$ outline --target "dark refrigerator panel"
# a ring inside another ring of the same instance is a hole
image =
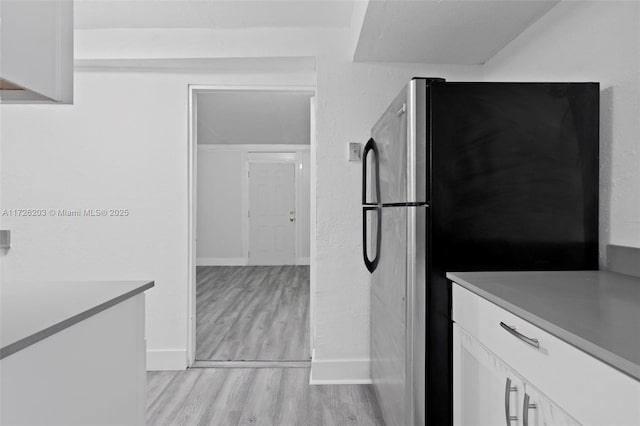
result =
[[[598,268],[598,193],[599,85],[594,83],[447,83],[433,85],[431,91],[431,124],[432,174],[430,264],[431,272],[427,287],[427,424],[452,425],[452,361],[451,288],[444,275],[448,271],[554,270],[589,270]]]
[[[586,83],[446,83],[432,88],[433,152],[433,168],[434,242],[439,249],[434,254],[433,262],[449,271],[478,270],[524,270],[597,269],[598,214],[598,84]]]

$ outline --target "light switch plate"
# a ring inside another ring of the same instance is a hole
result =
[[[361,161],[362,151],[362,144],[360,143],[349,143],[349,161],[352,162],[357,161]]]

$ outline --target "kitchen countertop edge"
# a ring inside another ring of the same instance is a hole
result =
[[[3,359],[63,330],[122,302],[155,286],[155,281],[148,281],[143,284],[138,286],[133,289],[119,295],[90,308],[82,311],[66,319],[4,346],[0,350],[0,359]]]
[[[447,273],[446,278],[494,304],[514,314],[547,332],[609,365],[636,380],[640,380],[640,365],[639,365],[587,340],[520,307],[490,292],[478,287],[471,282],[462,278],[455,273]]]

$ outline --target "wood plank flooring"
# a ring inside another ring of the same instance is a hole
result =
[[[206,425],[225,426],[248,425],[273,426],[317,426],[352,425],[383,426],[382,417],[372,388],[368,385],[309,385],[309,368],[303,368],[225,368],[206,368],[172,372],[147,372],[147,425]]]
[[[197,268],[196,316],[196,360],[234,361],[247,360],[306,360],[310,359],[309,338],[309,266],[212,266]]]
[[[258,266],[238,267],[197,267],[196,324],[196,367],[185,371],[147,372],[147,425],[202,425],[229,426],[248,425],[281,426],[383,425],[382,416],[372,388],[368,385],[309,385],[309,268],[305,266]]]

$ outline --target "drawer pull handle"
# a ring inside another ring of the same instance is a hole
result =
[[[510,413],[510,396],[511,392],[517,392],[517,387],[511,385],[511,379],[507,377],[505,387],[505,408],[506,426],[511,426],[511,421],[517,421],[517,416],[512,416]]]
[[[525,393],[523,407],[523,426],[528,426],[529,422],[529,410],[532,409],[536,409],[538,405],[534,404],[532,404],[528,401],[530,401],[530,397],[529,395]]]
[[[508,332],[519,339],[536,348],[539,348],[540,346],[538,339],[529,337],[524,335],[516,330],[515,326],[510,326],[504,323],[505,322],[500,322],[500,326]]]

